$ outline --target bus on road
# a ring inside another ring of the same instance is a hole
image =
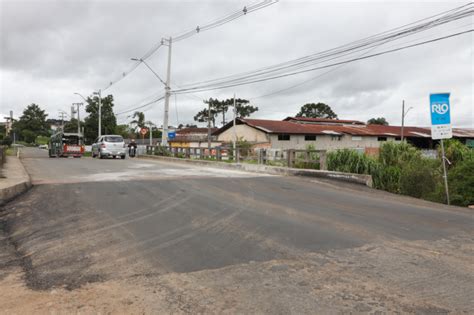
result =
[[[67,157],[71,156],[79,158],[83,155],[85,150],[83,138],[82,134],[74,133],[67,133],[60,131],[51,136],[49,143],[49,157]]]

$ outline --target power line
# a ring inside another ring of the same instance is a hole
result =
[[[463,6],[450,10],[444,12],[400,27],[347,44],[331,49],[275,65],[262,68],[252,71],[227,76],[215,79],[192,83],[184,85],[184,90],[199,87],[201,88],[215,86],[226,83],[226,84],[235,83],[246,80],[251,78],[268,76],[275,73],[304,68],[315,64],[337,59],[355,52],[362,51],[378,46],[387,42],[392,41],[442,25],[472,15],[473,12],[471,3]]]
[[[155,99],[142,105],[140,105],[136,107],[123,111],[120,112],[115,114],[116,116],[131,112],[151,105],[159,101],[164,99],[164,96],[162,96],[160,97]]]
[[[308,79],[306,79],[298,83],[282,89],[275,90],[271,92],[261,95],[249,98],[249,100],[253,100],[265,97],[276,95],[306,84],[319,78],[336,71],[348,64],[342,64],[338,66]],[[425,36],[408,41],[404,42],[404,44],[420,40],[426,38],[433,36],[431,35]],[[453,31],[467,26],[471,26],[471,23],[465,24],[455,28],[450,29],[449,31]],[[363,56],[383,45],[383,43],[378,46],[374,47],[359,56]],[[396,46],[394,45],[386,47],[388,48]],[[185,95],[187,94],[182,94]]]
[[[456,33],[426,41],[389,50],[369,55],[351,59],[326,65],[318,67],[297,71],[265,78],[261,79],[251,80],[245,82],[225,85],[217,86],[218,87],[202,88],[199,87],[187,89],[174,91],[174,93],[179,94],[187,93],[188,91],[201,92],[232,87],[250,84],[265,81],[286,77],[308,72],[322,69],[344,64],[360,60],[362,60],[402,50],[422,45],[435,42],[446,39],[462,35],[474,31],[474,28],[466,31]]]
[[[247,14],[264,8],[274,4],[278,2],[278,0],[267,0],[248,6],[246,6],[241,10],[236,11],[223,17],[213,21],[207,23],[201,26],[198,26],[194,29],[189,30],[171,37],[173,38],[173,42],[181,41],[197,34],[217,27],[228,23],[238,18]],[[134,71],[140,65],[141,61],[137,61],[126,71],[122,72],[121,76],[120,76],[114,80],[109,82],[108,86],[102,89],[104,91],[119,82],[124,78]],[[140,59],[145,60],[152,56],[157,50],[165,44],[166,39],[162,38],[160,42],[156,44],[147,51]]]

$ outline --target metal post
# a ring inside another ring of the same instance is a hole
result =
[[[168,44],[168,54],[167,75],[165,89],[165,97],[164,112],[163,125],[162,144],[163,146],[167,146],[168,142],[168,116],[169,108],[170,88],[170,84],[171,62],[172,43],[172,39],[170,36]]]
[[[210,159],[211,157],[211,117],[210,100],[208,103],[208,134],[207,138],[208,142],[208,153]]]
[[[401,133],[401,142],[405,141],[404,140],[404,122],[405,112],[404,110],[405,104],[403,99],[402,104],[402,116]]]
[[[153,125],[150,121],[149,137],[149,145],[152,146],[152,125]]]
[[[78,127],[77,125],[78,129],[78,134],[81,134],[80,123],[80,110],[79,108],[81,104],[82,106],[82,103],[76,103],[77,107],[77,115]]]
[[[99,88],[98,95],[99,100],[98,104],[99,108],[98,109],[98,137],[102,136],[101,135],[101,91]]]
[[[446,160],[445,153],[443,139],[441,139],[440,142],[441,142],[442,156],[443,171],[444,175],[443,174],[445,187],[446,196],[446,200],[448,205],[450,205],[450,201],[448,185],[447,173],[446,168],[446,164],[445,166]]]
[[[233,152],[234,162],[238,161],[237,160],[236,143],[237,139],[236,128],[236,99],[235,94],[234,92],[233,109]]]

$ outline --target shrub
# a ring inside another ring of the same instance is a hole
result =
[[[471,153],[469,158],[463,160],[456,164],[450,171],[448,175],[448,180],[451,198],[451,203],[455,205],[466,206],[474,204],[474,159]]]
[[[327,163],[328,170],[361,174],[371,174],[377,163],[374,159],[370,157],[351,149],[343,149],[330,152],[328,152],[326,161]]]
[[[445,154],[446,157],[451,164],[447,167],[454,167],[458,163],[466,159],[472,154],[472,150],[458,140],[456,139],[447,139],[449,140],[444,140]],[[437,149],[438,151],[438,155],[441,159],[442,154],[441,151],[441,145],[438,145]]]
[[[441,171],[440,173],[441,165],[441,161],[435,159],[422,158],[413,160],[402,167],[400,174],[400,193],[403,194],[418,198],[428,199],[434,201],[442,202],[443,200],[436,192],[438,187],[442,182]]]

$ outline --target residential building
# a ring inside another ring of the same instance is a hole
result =
[[[305,149],[310,145],[319,150],[330,150],[348,148],[362,150],[368,152],[377,150],[384,141],[401,141],[402,130],[400,126],[367,125],[363,122],[352,120],[322,119],[316,118],[287,117],[283,121],[273,120],[237,118],[235,128],[232,121],[213,133],[217,138],[218,142],[228,143],[233,141],[235,134],[239,140],[244,140],[252,143],[254,148],[266,148],[276,150]],[[406,126],[403,131],[404,138],[410,143],[420,148],[427,149],[434,148],[437,141],[431,139],[431,132],[429,128]],[[460,128],[453,128],[453,137],[459,139],[465,143],[470,139],[474,139],[474,129]]]

